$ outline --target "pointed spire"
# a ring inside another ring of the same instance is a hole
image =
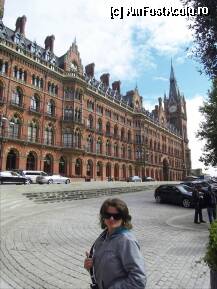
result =
[[[176,82],[174,71],[172,60],[172,57],[171,60],[171,67],[170,76],[170,80],[175,80]]]
[[[78,53],[78,49],[76,35],[73,42],[72,41],[71,50],[74,51],[76,53]]]
[[[169,98],[169,102],[176,102],[180,99],[180,95],[176,80],[173,66],[172,59],[171,60],[171,66],[170,77],[170,81]]]
[[[138,90],[138,86],[136,81],[136,85],[134,91],[138,93],[139,93]]]

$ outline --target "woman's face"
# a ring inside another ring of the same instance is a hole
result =
[[[122,217],[121,215],[115,207],[109,206],[106,211],[106,214],[102,217],[104,217],[104,222],[107,227],[109,232],[110,232],[119,227],[122,225]]]

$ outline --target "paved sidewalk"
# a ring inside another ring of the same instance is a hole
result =
[[[1,236],[0,259],[1,278],[0,289],[89,289],[89,276],[83,267],[83,261],[85,254],[100,231],[98,219],[98,212],[103,200],[108,196],[79,200],[73,200],[55,199],[49,202],[35,202],[34,198],[30,199],[25,193],[30,192],[39,194],[42,189],[45,193],[49,188],[51,195],[55,190],[60,191],[60,187],[65,189],[66,185],[36,186],[11,186],[0,191],[1,225]],[[209,289],[209,269],[200,261],[204,253],[208,235],[208,224],[195,225],[192,221],[194,210],[165,204],[156,204],[153,197],[152,184],[146,184],[150,188],[139,192],[117,195],[126,201],[130,209],[133,218],[134,232],[141,246],[141,250],[146,262],[148,278],[147,289]],[[73,185],[66,190],[76,187],[78,190],[90,188],[101,189],[114,184],[84,183]],[[131,186],[133,191],[135,184],[125,183],[126,187]],[[145,183],[135,185],[141,186]]]

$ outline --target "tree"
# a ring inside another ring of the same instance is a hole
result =
[[[217,77],[217,0],[181,0],[186,6],[193,7],[195,10],[199,7],[207,7],[209,10],[209,15],[198,15],[190,17],[191,24],[189,26],[190,29],[193,30],[194,36],[194,45],[192,51],[193,55],[203,64],[205,73],[211,78]]]
[[[203,149],[203,154],[200,159],[206,166],[210,165],[213,166],[217,166],[217,80],[216,78],[213,82],[213,86],[211,91],[208,94],[208,99],[199,110],[205,118],[205,120],[201,122],[201,126],[197,133],[197,137],[202,140],[205,139],[206,143]]]

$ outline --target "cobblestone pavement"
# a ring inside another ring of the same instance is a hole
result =
[[[83,261],[85,254],[100,231],[97,214],[105,196],[101,197],[81,200],[59,200],[43,203],[37,203],[23,195],[21,187],[11,186],[6,193],[6,188],[0,192],[1,198],[1,243],[0,260],[1,278],[0,289],[7,289],[15,288],[20,289],[85,289],[89,288],[89,276],[83,267]],[[129,206],[131,215],[133,216],[134,232],[141,246],[141,250],[146,262],[148,280],[147,289],[209,289],[209,270],[200,260],[204,253],[208,235],[208,224],[197,225],[192,223],[194,210],[165,204],[155,204],[153,196],[153,190],[149,191],[137,192],[119,195]],[[29,191],[36,191],[36,187],[29,186]]]

